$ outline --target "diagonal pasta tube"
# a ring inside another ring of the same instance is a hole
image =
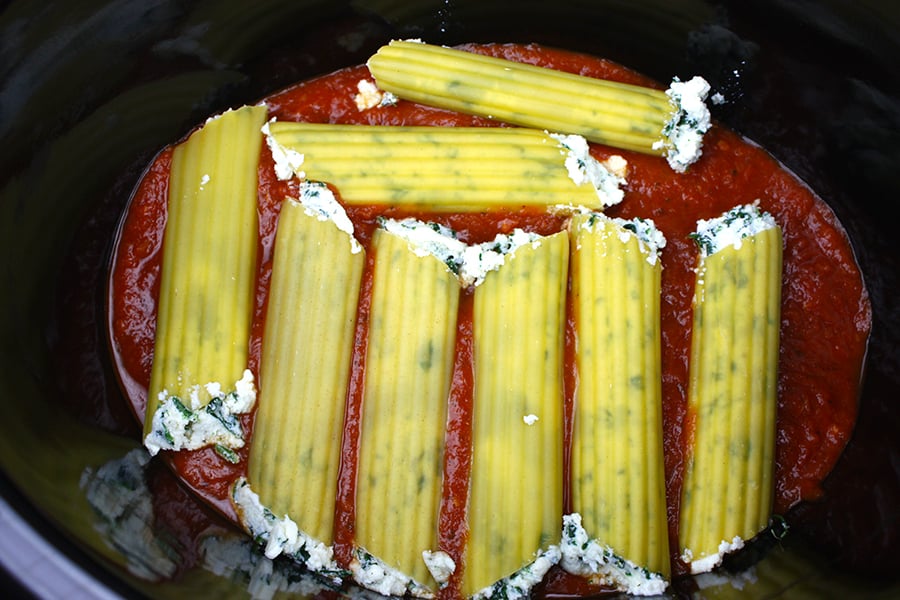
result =
[[[738,206],[717,219],[699,222],[694,237],[701,249],[695,291],[688,394],[689,445],[680,509],[679,534],[681,557],[696,574],[718,567],[724,555],[738,549],[768,525],[772,506],[775,423],[779,342],[782,254],[782,233],[772,217],[754,205]]]
[[[669,554],[662,439],[660,341],[660,251],[666,241],[651,221],[612,219],[599,213],[573,215],[570,227],[572,250],[572,290],[577,353],[577,388],[575,392],[571,457],[573,514],[568,516],[563,530],[562,565],[566,570],[632,594],[657,595],[664,593],[669,572]]]
[[[463,245],[452,237],[451,230],[409,219],[401,221],[383,220],[373,239],[375,262],[370,312],[356,502],[356,541],[359,547],[350,568],[359,584],[387,595],[430,597],[446,579],[431,572],[424,558],[438,552],[438,523],[442,486],[443,449],[449,391],[454,360],[460,282],[447,265],[448,256],[440,250],[448,245],[459,250]]]
[[[261,504],[275,515],[288,515],[300,531],[309,536],[309,547],[332,545],[333,520],[345,402],[354,341],[358,299],[365,256],[362,247],[354,240],[352,226],[328,188],[323,184],[308,183],[301,186],[299,199],[285,199],[279,215],[260,366],[260,393],[248,463],[248,479]]]
[[[468,211],[526,206],[579,205],[599,209],[618,203],[623,197],[622,178],[590,155],[587,142],[582,137],[550,134],[542,131],[521,128],[334,125],[274,121],[266,125],[267,139],[276,161],[278,176],[286,179],[296,174],[303,178],[328,182],[340,190],[341,200],[349,204],[382,204],[439,211]]]
[[[228,456],[234,456],[230,449],[243,446],[244,439],[236,414],[251,409],[256,393],[253,377],[246,365],[255,286],[257,235],[257,172],[262,140],[260,129],[268,113],[265,105],[232,110],[212,119],[174,149],[170,177],[156,337],[144,428],[144,444],[153,455],[161,449],[192,449],[214,444]]]
[[[469,527],[462,590],[466,596],[527,597],[528,592],[559,559],[559,543],[562,514],[563,385],[562,380],[564,317],[569,249],[566,231],[543,237],[516,230],[508,239],[499,239],[485,246],[506,248],[505,261],[497,269],[488,270],[475,288],[473,321],[474,333],[473,451],[468,519]]]
[[[460,50],[413,41],[395,40],[380,48],[367,63],[378,87],[401,98],[432,106],[478,115],[517,125],[568,134],[580,135],[593,142],[640,152],[665,155],[674,170],[682,172],[701,155],[703,134],[710,128],[710,116],[704,102],[710,86],[699,76],[684,83],[676,79],[667,91],[593,78]]]

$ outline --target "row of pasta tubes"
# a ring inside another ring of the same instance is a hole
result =
[[[356,579],[383,593],[431,595],[456,571],[463,596],[513,595],[553,564],[635,594],[661,593],[671,573],[666,510],[660,360],[660,250],[639,233],[648,221],[624,221],[586,210],[573,212],[566,230],[509,246],[498,268],[487,271],[474,286],[462,285],[457,268],[386,227],[378,228],[369,248],[375,258],[369,309],[355,504]],[[331,546],[347,387],[354,363],[354,334],[367,251],[311,205],[329,191],[323,186],[309,186],[305,198],[284,200],[279,219],[260,364],[259,397],[246,479],[270,515],[286,515],[311,538]],[[695,295],[689,390],[689,421],[694,424],[680,505],[679,554],[696,571],[707,570],[767,526],[771,511],[782,243],[778,227],[763,227],[715,251],[701,244]],[[461,295],[472,294],[473,383],[466,539],[463,564],[438,567],[422,557],[438,555],[444,443]],[[207,248],[185,263],[168,249],[179,244],[167,232],[166,253],[184,281],[210,281],[211,309],[172,311],[180,302],[163,276],[157,353],[166,345],[212,338],[204,364],[227,365],[219,374],[196,374],[195,381],[239,380],[246,356],[225,360],[214,352],[245,352],[249,325],[223,316],[214,331],[205,331],[233,278],[210,270],[210,255],[232,254],[224,260],[246,265],[248,256],[233,248],[210,254]],[[571,317],[576,338],[570,482],[563,482],[565,328]],[[371,580],[371,557],[408,577],[401,589]],[[202,208],[183,213],[170,206],[170,221],[187,220],[185,240],[207,227]],[[180,164],[186,180],[208,178],[208,166],[195,158]],[[165,374],[165,360],[155,368],[151,396],[182,375]],[[172,345],[172,370],[194,359]],[[573,515],[562,514],[565,485],[570,486]],[[237,178],[240,168],[216,169]],[[249,121],[258,130],[260,114]],[[751,205],[736,214],[755,213]]]
[[[572,280],[577,372],[571,453],[571,502],[584,530],[605,549],[664,580],[670,573],[663,459],[660,377],[660,264],[623,223],[593,213],[573,216],[569,230],[520,246],[474,290],[473,336],[472,451],[463,593],[472,596],[532,562],[538,550],[560,542],[563,513],[563,376],[567,278]],[[380,228],[374,238],[375,267],[370,312],[356,498],[356,541],[364,550],[428,587],[436,586],[421,553],[438,548],[438,522],[442,485],[442,453],[461,289],[457,277],[436,256],[419,256],[403,238]],[[356,307],[362,259],[330,228],[291,203],[283,211],[262,364],[262,402],[258,410],[248,479],[271,510],[289,515],[323,541],[331,538],[330,505],[309,501],[333,495]],[[770,338],[777,329],[777,274],[771,278],[780,239],[750,242],[706,260],[699,283],[690,396],[697,423],[694,452],[685,478],[680,535],[686,561],[714,566],[719,556],[764,529],[769,520],[774,419],[774,380],[765,381],[774,356]],[[652,576],[630,578],[576,554],[563,560],[572,570],[635,591],[660,589]]]

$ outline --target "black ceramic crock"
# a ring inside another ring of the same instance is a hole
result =
[[[103,325],[104,269],[117,222],[137,178],[154,153],[215,111],[249,102],[298,80],[364,61],[381,44],[393,38],[419,37],[433,43],[454,44],[469,41],[534,42],[606,56],[663,81],[700,73],[730,99],[713,116],[770,151],[830,204],[847,229],[865,278],[875,314],[855,433],[825,486],[824,499],[796,507],[788,517],[793,529],[755,565],[736,565],[718,581],[695,582],[672,593],[702,597],[896,597],[900,567],[900,397],[900,237],[895,217],[900,181],[900,5],[879,0],[753,0],[714,2],[699,0],[424,0],[340,1],[20,0],[0,3],[0,291],[0,554],[3,591],[41,597],[260,597],[243,565],[200,566],[184,571],[178,532],[154,531],[152,514],[122,459],[139,444],[110,370]]]

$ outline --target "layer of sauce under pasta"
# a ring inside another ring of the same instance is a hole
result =
[[[618,153],[628,160],[629,172],[624,201],[606,211],[610,216],[651,218],[668,240],[662,254],[662,380],[666,489],[674,573],[685,572],[676,555],[678,512],[688,415],[686,398],[696,246],[688,237],[698,220],[715,217],[736,205],[756,201],[777,220],[784,234],[784,252],[774,511],[782,514],[801,501],[814,499],[849,438],[855,422],[861,370],[871,323],[871,307],[847,235],[825,202],[763,150],[722,127],[714,126],[706,136],[703,157],[684,174],[675,174],[661,158],[592,145],[591,152],[599,160]],[[122,224],[110,274],[109,321],[115,362],[123,386],[138,418],[143,419],[152,360],[171,148],[158,154],[138,185]],[[359,110],[353,100],[359,79],[372,79],[363,65],[316,78],[266,98],[270,118],[325,123],[454,126],[496,126],[489,120],[409,103]],[[464,522],[470,453],[471,373],[471,292],[463,292],[457,336],[457,356],[447,421],[444,494],[440,523],[442,548],[458,558],[465,544],[458,532]],[[482,242],[518,227],[545,235],[565,228],[564,217],[525,207],[485,213],[431,214],[374,206],[346,208],[361,243],[368,249],[378,216],[412,216],[449,225],[468,243]],[[374,252],[368,252],[356,337],[357,345],[347,405],[335,518],[335,555],[345,565],[352,550],[357,441],[361,411],[361,368]],[[257,289],[249,365],[257,376],[279,203],[287,196],[296,197],[297,181],[278,181],[270,153],[264,148],[259,169],[259,240]],[[193,490],[227,516],[235,517],[228,497],[230,482],[246,473],[248,449],[244,447],[237,464],[229,464],[211,449],[165,454],[175,471]],[[464,45],[469,50],[595,77],[657,87],[655,83],[619,65],[598,58],[530,45]],[[571,320],[567,326],[566,443],[571,431],[573,359]],[[546,593],[582,593],[587,589],[573,578],[550,577]],[[244,431],[252,431],[253,413],[243,416]]]

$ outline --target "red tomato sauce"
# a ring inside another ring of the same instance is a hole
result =
[[[663,420],[670,543],[676,575],[684,571],[677,558],[678,502],[690,425],[686,399],[696,247],[688,237],[698,220],[714,217],[739,204],[758,201],[783,229],[784,256],[774,512],[782,514],[801,501],[815,499],[851,434],[856,417],[859,384],[871,320],[869,300],[846,233],[824,201],[762,149],[717,125],[706,136],[703,157],[684,174],[675,174],[662,158],[592,145],[592,154],[600,160],[616,153],[628,159],[629,170],[624,202],[607,210],[609,216],[651,218],[665,234],[661,299]],[[143,420],[151,368],[171,149],[160,152],[137,187],[121,227],[109,279],[109,322],[114,358],[123,388],[139,420]],[[335,517],[335,554],[346,565],[353,545],[354,500],[371,275],[374,257],[370,244],[377,216],[412,216],[443,223],[460,232],[465,242],[481,242],[518,227],[546,235],[564,228],[564,219],[532,208],[453,215],[428,214],[381,206],[347,207],[358,238],[368,251],[357,323],[352,373],[347,401]],[[298,85],[265,99],[272,118],[313,122],[433,126],[498,125],[488,120],[406,102],[360,112],[354,102],[357,81],[370,76],[363,66],[345,69]],[[456,358],[448,410],[440,532],[441,547],[459,562],[465,545],[468,480],[471,455],[472,333],[470,289],[461,295]],[[276,180],[270,153],[264,146],[259,168],[259,221],[258,284],[250,348],[250,369],[257,375],[278,210],[285,196],[296,196],[296,183]],[[230,482],[246,472],[247,446],[238,465],[229,464],[210,449],[164,454],[187,485],[227,516],[235,518],[227,495]],[[607,60],[530,45],[470,45],[462,48],[585,75],[657,87],[656,83]],[[570,441],[574,376],[574,327],[570,317],[566,329],[566,445]],[[593,590],[556,570],[542,587],[544,594],[583,594]],[[449,598],[459,591],[456,577],[441,595]],[[252,414],[243,417],[244,429],[252,432]],[[564,507],[571,510],[567,489]],[[568,451],[564,475],[568,481]]]

